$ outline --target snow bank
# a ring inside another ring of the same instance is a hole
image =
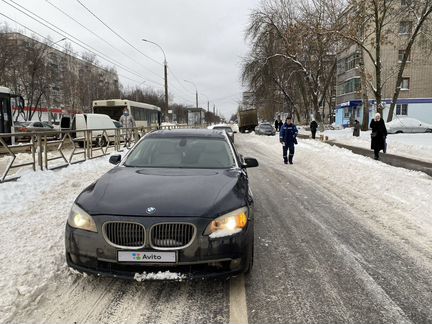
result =
[[[389,134],[387,137],[388,153],[391,154],[398,155],[423,161],[428,162],[432,162],[432,133],[415,133],[411,134]],[[356,137],[352,136],[353,131],[352,128],[348,128],[341,130],[325,130],[323,135],[328,136],[328,139],[339,143],[362,148],[370,149],[370,135],[371,131],[361,131],[360,136]],[[311,133],[302,129],[301,134],[309,135]],[[319,138],[320,132],[317,132],[317,138]]]
[[[18,181],[0,184],[0,230],[2,234],[0,238],[0,289],[2,293],[0,300],[0,322],[8,322],[17,313],[28,307],[34,307],[43,296],[47,286],[60,275],[69,276],[64,256],[64,230],[68,213],[73,201],[80,192],[112,167],[108,160],[108,156],[78,164],[56,171],[30,172],[23,175]]]

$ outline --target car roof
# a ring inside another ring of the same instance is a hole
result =
[[[171,137],[169,138],[176,137],[206,137],[222,139],[226,139],[224,131],[220,130],[206,129],[174,129],[172,130],[160,130],[149,133],[146,137]]]

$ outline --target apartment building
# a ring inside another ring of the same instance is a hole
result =
[[[432,57],[431,49],[417,44],[412,48],[411,54],[404,71],[400,94],[396,105],[393,118],[407,116],[415,118],[428,123],[432,123]],[[356,119],[362,122],[363,118],[362,85],[359,66],[360,52],[360,46],[354,44],[341,50],[337,57],[337,84],[335,122],[338,125],[349,126]],[[402,18],[388,26],[395,31],[388,34],[388,38],[381,48],[383,69],[382,77],[383,83],[383,116],[386,121],[397,79],[397,74],[404,52],[407,40],[412,31],[413,22],[406,18]],[[374,83],[375,72],[371,61],[365,54],[365,69],[367,77]],[[373,93],[368,89],[369,105],[369,121],[376,112],[376,104]],[[376,49],[370,44],[368,47],[373,54]]]
[[[36,111],[32,119],[38,119],[52,121],[59,120],[62,114],[72,114],[85,111],[90,111],[92,100],[114,97],[119,88],[118,76],[115,70],[102,67],[93,63],[91,59],[88,60],[76,57],[72,52],[61,51],[47,44],[17,32],[1,34],[3,45],[10,48],[9,53],[15,53],[16,57],[12,62],[11,66],[7,66],[2,83],[11,88],[17,93],[22,94],[27,105],[35,104],[36,100],[28,100],[32,94],[28,86],[35,81],[36,94],[41,96],[36,107],[27,107],[21,108],[15,107],[14,111],[20,121],[26,118],[26,111],[31,110]],[[38,75],[33,79],[28,70],[34,67],[40,61],[44,62],[43,67],[38,67]],[[21,77],[14,77],[19,73]]]

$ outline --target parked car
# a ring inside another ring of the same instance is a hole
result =
[[[419,133],[432,132],[432,125],[423,122],[417,119],[409,117],[399,117],[387,123],[386,122],[386,126],[388,133],[394,133],[392,134],[403,133]]]
[[[230,126],[226,125],[227,126],[221,125],[216,125],[211,129],[218,130],[222,130],[226,132],[228,136],[234,144],[234,133],[235,133]]]
[[[151,132],[142,138],[122,159],[120,155],[111,155],[110,162],[117,165],[81,193],[74,202],[67,221],[65,234],[66,250],[66,259],[69,266],[79,271],[99,275],[133,278],[136,273],[166,271],[181,273],[183,278],[198,278],[231,275],[249,271],[253,263],[254,239],[254,222],[253,199],[248,180],[247,168],[258,166],[257,159],[241,157],[228,137],[219,131],[204,129],[176,129]]]
[[[262,123],[259,124],[259,125],[255,127],[255,133],[258,135],[275,135],[276,131],[274,127],[270,123],[266,122]]]
[[[47,122],[35,121],[30,121],[28,122],[16,122],[14,126],[15,133],[16,132],[22,133],[33,132],[48,132],[53,131],[53,135],[47,137],[51,138],[56,138],[58,137],[58,133],[54,133],[55,130],[54,127]],[[30,136],[22,135],[24,136],[19,136],[18,140],[19,139],[22,140],[26,140],[30,139]]]

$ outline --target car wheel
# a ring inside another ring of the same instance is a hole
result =
[[[107,141],[105,137],[106,136],[103,136],[99,137],[97,141],[97,145],[100,147],[105,147],[107,145]]]
[[[428,133],[432,133],[432,129],[426,129],[426,131],[424,132]]]
[[[400,130],[399,130],[394,133],[396,134],[400,134],[404,132]]]

